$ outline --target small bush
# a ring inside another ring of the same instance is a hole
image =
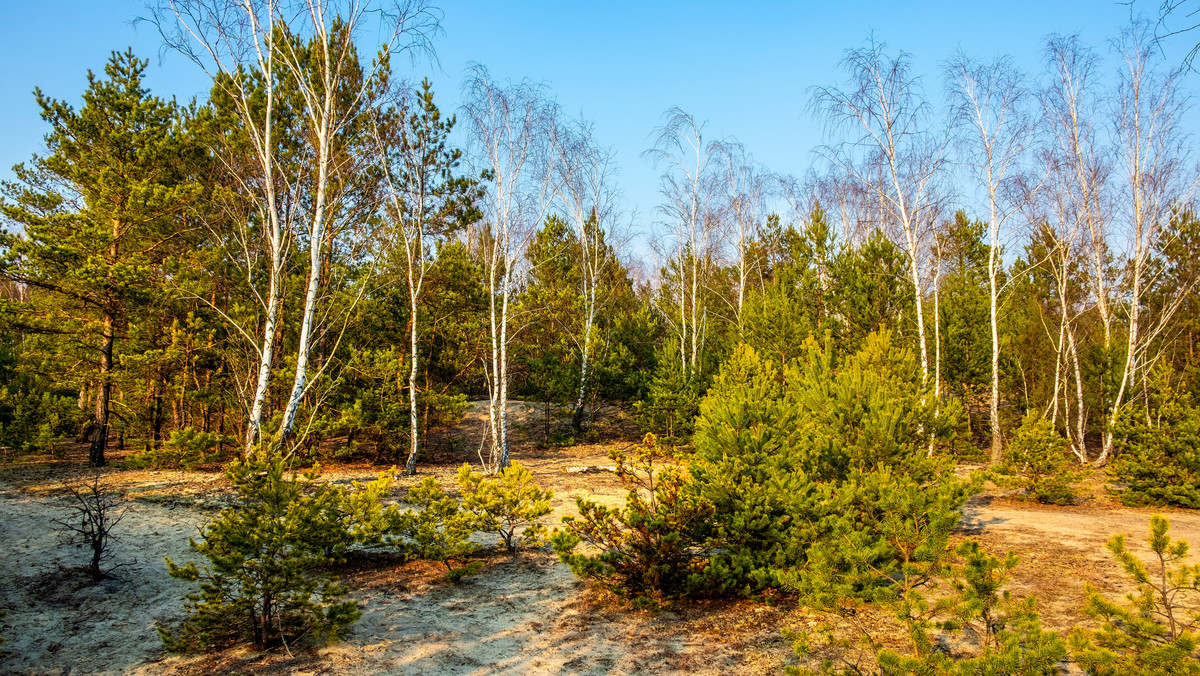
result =
[[[203,570],[193,562],[180,566],[166,559],[171,576],[200,585],[200,592],[187,596],[187,616],[178,634],[159,627],[165,646],[172,651],[202,650],[216,643],[248,639],[260,650],[305,638],[333,640],[361,615],[355,602],[341,600],[348,590],[323,571],[339,560],[329,557],[330,539],[343,539],[344,526],[337,520],[344,493],[324,483],[311,488],[293,473],[285,478],[284,460],[277,454],[261,453],[243,461],[235,460],[226,467],[226,474],[240,494],[237,505],[225,509],[201,531],[201,542],[191,541],[192,548],[209,559]]]
[[[114,557],[111,545],[115,538],[111,532],[124,516],[125,510],[118,507],[122,496],[105,490],[100,478],[100,473],[95,473],[90,481],[64,485],[72,496],[65,515],[52,521],[68,538],[68,543],[84,545],[89,550],[90,558],[86,568],[91,583],[98,583],[109,575],[104,565]]]
[[[1187,565],[1188,543],[1180,540],[1172,541],[1169,535],[1169,520],[1156,514],[1151,520],[1148,545],[1154,555],[1151,569],[1126,549],[1123,535],[1115,535],[1106,545],[1136,586],[1137,592],[1126,596],[1127,604],[1121,605],[1105,598],[1090,584],[1086,586],[1085,614],[1103,623],[1098,631],[1076,628],[1070,638],[1076,662],[1091,676],[1156,676],[1162,674],[1189,676],[1200,675],[1200,612],[1196,609],[1200,596],[1200,564]]]
[[[64,441],[74,433],[82,416],[77,398],[44,392],[40,393],[19,391],[7,388],[0,388],[0,445],[28,453],[49,454],[58,458]]]
[[[547,536],[547,529],[536,521],[551,512],[550,501],[554,495],[553,491],[541,490],[528,470],[516,462],[493,477],[471,471],[470,465],[464,463],[458,474],[458,481],[463,495],[462,508],[475,515],[479,530],[498,533],[504,546],[511,552],[515,552],[520,546],[542,546]],[[520,527],[522,531],[519,537],[517,532]]]
[[[552,544],[560,559],[578,576],[592,580],[624,601],[632,601],[635,605],[653,607],[660,599],[673,597],[685,592],[690,578],[703,568],[709,543],[698,535],[704,522],[713,515],[713,504],[687,490],[688,480],[679,467],[672,466],[659,470],[654,469],[655,436],[648,433],[631,461],[615,449],[608,454],[616,464],[616,474],[628,490],[625,509],[609,508],[579,497],[576,501],[580,513],[578,517],[563,517],[565,529],[554,533]],[[574,548],[582,542],[601,550],[598,554],[576,553]]]
[[[413,557],[442,563],[448,571],[448,579],[455,581],[480,569],[483,565],[477,561],[456,570],[451,563],[456,560],[460,561],[476,551],[477,545],[468,539],[478,526],[478,519],[474,514],[463,510],[459,501],[445,494],[434,477],[427,477],[411,489],[403,501],[417,509],[399,514],[390,532],[402,535],[409,539],[399,545]]]
[[[894,348],[888,334],[871,334],[860,351],[839,359],[832,348],[809,337],[803,344],[804,351],[781,368],[746,346],[738,346],[723,365],[701,407],[694,437],[696,451],[689,467],[694,490],[716,507],[706,532],[722,545],[705,570],[706,586],[716,591],[750,594],[783,585],[791,570],[820,568],[840,584],[882,567],[893,567],[937,550],[937,542],[947,537],[973,487],[955,478],[952,465],[928,451],[952,435],[952,419],[938,415],[912,351]]]
[[[1017,477],[1021,487],[1039,503],[1062,505],[1073,504],[1077,498],[1077,493],[1071,485],[1083,479],[1084,473],[1071,471],[1067,440],[1058,434],[1051,422],[1034,412],[1026,416],[1008,447],[1004,471]]]
[[[149,448],[144,451],[132,454],[122,465],[130,469],[178,469],[190,472],[203,462],[210,462],[217,459],[217,451],[222,441],[222,437],[214,433],[199,431],[192,427],[172,431],[170,438],[159,448]]]
[[[1160,385],[1151,418],[1148,422],[1143,412],[1129,412],[1123,416],[1114,430],[1114,458],[1109,467],[1110,478],[1124,486],[1117,491],[1120,501],[1129,506],[1169,506],[1200,509],[1200,407],[1195,406],[1189,395]]]
[[[1003,560],[984,552],[976,541],[966,541],[953,550],[945,550],[927,565],[907,566],[878,585],[869,603],[856,596],[833,598],[801,598],[832,613],[841,623],[827,622],[807,632],[784,631],[796,655],[811,662],[821,657],[818,669],[788,665],[788,674],[919,674],[923,676],[1057,676],[1059,663],[1067,657],[1066,645],[1056,633],[1042,630],[1034,598],[1014,599],[1003,589],[1018,561],[1011,551]],[[892,624],[908,638],[908,648],[900,651],[879,638],[879,626]],[[969,633],[974,640],[961,642],[953,655],[941,647],[949,638]],[[876,624],[869,621],[877,610],[883,613]],[[962,563],[946,560],[953,551]],[[949,586],[949,594],[939,591],[943,586]]]
[[[663,348],[656,354],[658,364],[649,385],[645,398],[634,404],[634,419],[644,432],[656,434],[660,445],[667,446],[682,445],[688,443],[693,430],[700,400],[699,374],[685,372],[680,362],[678,345],[671,341],[665,341]]]

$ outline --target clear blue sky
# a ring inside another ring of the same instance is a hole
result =
[[[821,142],[818,130],[805,112],[809,86],[839,82],[836,65],[846,47],[861,46],[870,30],[893,47],[910,52],[931,93],[940,93],[939,65],[958,45],[981,58],[1010,53],[1027,71],[1039,70],[1042,39],[1050,33],[1077,33],[1099,48],[1130,19],[1130,6],[1108,0],[1008,0],[986,3],[964,1],[788,2],[655,2],[616,0],[597,2],[463,0],[443,3],[445,35],[436,44],[441,67],[424,66],[409,76],[430,75],[443,110],[457,107],[459,80],[468,62],[481,61],[498,78],[531,78],[548,84],[566,110],[594,119],[600,140],[616,149],[627,210],[639,213],[642,224],[650,223],[657,200],[657,173],[641,156],[664,110],[676,104],[706,123],[709,138],[737,136],[763,164],[776,171],[801,173],[812,163],[812,149]],[[145,12],[143,2],[64,0],[51,4],[8,0],[0,4],[0,93],[0,178],[10,178],[8,167],[40,150],[45,128],[31,93],[36,85],[52,96],[77,102],[88,69],[100,70],[111,51],[129,46],[152,63],[147,81],[155,94],[190,99],[208,88],[199,70],[176,54],[159,55],[159,38],[152,24],[132,25],[131,20]],[[1155,14],[1159,0],[1137,0],[1132,10]],[[1167,44],[1168,57],[1179,58],[1186,44]],[[1189,87],[1196,88],[1196,75],[1189,75]]]

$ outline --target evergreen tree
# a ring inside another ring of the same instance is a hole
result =
[[[148,63],[129,52],[112,54],[102,80],[90,71],[81,109],[35,92],[43,117],[53,128],[46,137],[48,153],[14,168],[17,181],[4,184],[2,210],[8,221],[22,230],[4,233],[3,276],[55,297],[39,309],[38,323],[47,330],[70,331],[89,347],[86,361],[96,365],[92,385],[95,407],[89,459],[94,466],[104,465],[115,370],[118,366],[117,338],[126,334],[132,308],[145,302],[161,282],[162,265],[172,240],[186,227],[178,219],[197,190],[187,182],[185,162],[191,150],[179,107],[150,95],[141,81]]]
[[[991,381],[991,347],[988,280],[987,273],[989,249],[983,242],[986,224],[968,219],[960,210],[937,239],[944,269],[941,280],[938,336],[941,342],[939,349],[943,388],[961,400],[969,414],[972,406],[986,403]]]
[[[309,634],[321,638],[336,638],[361,615],[356,603],[340,599],[349,591],[322,570],[340,560],[353,535],[341,518],[346,494],[325,483],[310,491],[296,475],[287,476],[282,456],[263,453],[229,464],[225,474],[239,492],[239,504],[225,509],[201,531],[201,542],[191,541],[192,548],[210,561],[203,570],[193,562],[180,566],[167,559],[170,576],[200,585],[200,593],[188,595],[188,616],[177,634],[163,628],[158,629],[168,649],[180,651],[203,649],[225,640],[247,639],[260,649],[279,645]]]

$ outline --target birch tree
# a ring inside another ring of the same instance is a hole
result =
[[[1109,248],[1111,207],[1107,195],[1111,166],[1107,148],[1103,145],[1096,115],[1103,99],[1097,83],[1099,65],[1095,55],[1074,36],[1054,36],[1046,45],[1047,83],[1040,95],[1041,109],[1050,138],[1046,161],[1051,170],[1048,184],[1060,225],[1062,246],[1074,246],[1087,260],[1085,277],[1092,306],[1099,318],[1102,329],[1102,344],[1106,360],[1113,348],[1112,277]],[[1084,421],[1079,420],[1076,432],[1077,455],[1087,458]],[[1067,326],[1064,333],[1074,361],[1079,358],[1079,347],[1076,334]],[[1084,415],[1082,371],[1077,363],[1077,415]],[[1057,275],[1066,274],[1070,251],[1056,249]],[[1102,375],[1102,398],[1105,387]]]
[[[668,220],[675,233],[667,251],[668,266],[673,265],[674,283],[667,281],[675,308],[659,308],[664,321],[676,335],[680,346],[679,356],[683,373],[689,379],[699,374],[706,339],[708,316],[707,285],[710,272],[716,215],[713,208],[714,174],[719,160],[715,145],[704,141],[703,126],[687,113],[676,107],[665,112],[663,125],[657,130],[655,144],[643,154],[663,170],[659,191],[665,201],[657,208]]]
[[[767,172],[758,167],[743,145],[733,140],[716,143],[713,148],[718,158],[720,194],[725,217],[725,224],[734,248],[734,267],[737,278],[736,298],[734,312],[739,332],[742,326],[742,310],[752,273],[760,264],[755,258],[753,244],[758,238],[760,228],[764,220],[768,185]]]
[[[488,230],[481,239],[488,278],[491,355],[485,370],[489,393],[489,457],[482,460],[487,471],[496,472],[509,466],[509,454],[507,410],[509,322],[509,311],[515,272],[525,242],[545,216],[552,192],[550,182],[550,155],[545,147],[548,110],[542,89],[528,82],[503,85],[493,80],[485,68],[477,65],[465,82],[463,111],[471,133],[471,143],[482,169],[488,173],[492,183],[482,201],[483,219]]]
[[[238,333],[255,347],[258,358],[244,442],[247,454],[260,442],[263,410],[275,357],[285,266],[291,245],[302,237],[310,247],[304,307],[300,320],[295,375],[278,434],[278,443],[285,443],[292,432],[299,404],[311,383],[308,371],[324,265],[335,224],[330,221],[348,213],[330,198],[358,168],[345,135],[358,133],[357,121],[370,107],[394,52],[427,50],[439,26],[437,13],[423,0],[404,0],[377,8],[352,0],[336,6],[321,0],[302,2],[291,0],[161,0],[152,14],[167,44],[200,65],[213,78],[215,91],[225,98],[247,139],[252,162],[242,166],[227,162],[236,182],[254,202],[252,218],[247,220],[238,239],[252,263],[251,240],[260,236],[265,244],[266,294],[258,293],[255,264],[245,265],[248,284],[254,289],[264,312],[256,326],[247,327],[235,322]],[[358,57],[354,41],[373,18],[383,38],[380,57],[365,66]],[[284,135],[285,115],[295,115],[304,133],[298,137]],[[300,168],[283,158],[291,142],[301,143],[302,151],[286,159],[303,161]]]
[[[430,83],[425,79],[420,90],[407,104],[388,112],[382,124],[376,125],[375,134],[384,171],[386,215],[391,225],[387,237],[402,244],[403,270],[409,304],[408,335],[409,353],[408,395],[410,414],[410,448],[405,465],[406,474],[415,474],[420,444],[417,377],[419,370],[420,303],[427,273],[432,263],[431,244],[451,236],[471,218],[476,182],[458,173],[462,152],[450,145],[449,136],[456,122],[454,117],[444,119],[434,102]]]
[[[910,57],[904,51],[893,57],[885,51],[886,45],[872,39],[866,47],[848,51],[840,64],[848,79],[844,87],[819,87],[814,89],[810,108],[827,126],[829,134],[843,138],[823,149],[825,155],[873,195],[888,226],[902,241],[907,255],[910,280],[913,288],[920,359],[924,383],[929,383],[930,367],[924,312],[924,275],[922,269],[928,258],[929,234],[936,215],[935,183],[944,162],[945,142],[934,137],[928,130],[930,112],[917,78],[912,75]]]
[[[1030,206],[1032,215],[1029,220],[1034,228],[1033,237],[1043,255],[1029,261],[1029,265],[1046,269],[1053,280],[1053,299],[1057,306],[1057,326],[1047,332],[1055,351],[1054,381],[1051,398],[1046,412],[1054,423],[1058,422],[1060,400],[1062,404],[1063,425],[1072,451],[1081,463],[1090,462],[1085,441],[1087,414],[1084,396],[1084,381],[1076,319],[1084,309],[1085,293],[1079,280],[1084,274],[1085,262],[1081,260],[1078,225],[1069,196],[1069,190],[1054,183],[1064,178],[1061,172],[1051,172],[1039,199]],[[1075,402],[1073,422],[1071,399],[1073,393]],[[1068,391],[1073,378],[1074,390]],[[1034,207],[1038,202],[1046,205]]]
[[[558,203],[575,232],[582,304],[582,329],[579,336],[570,336],[580,354],[580,373],[571,427],[577,432],[581,430],[591,366],[593,333],[599,314],[609,298],[601,287],[615,259],[614,251],[605,239],[617,215],[617,190],[614,183],[616,170],[612,149],[598,146],[592,125],[584,120],[568,121],[559,119],[551,127]]]
[[[1185,108],[1177,71],[1160,72],[1156,67],[1156,53],[1147,26],[1135,22],[1113,43],[1121,59],[1113,103],[1117,163],[1120,173],[1121,204],[1125,231],[1122,238],[1127,244],[1124,287],[1128,291],[1123,303],[1127,313],[1125,355],[1119,383],[1111,405],[1097,466],[1106,461],[1113,447],[1113,427],[1130,393],[1149,364],[1148,348],[1162,334],[1191,289],[1176,289],[1155,317],[1145,317],[1142,312],[1147,291],[1155,286],[1163,269],[1151,263],[1175,207],[1190,200],[1196,182],[1184,180],[1187,150],[1180,124]]]
[[[1013,216],[1019,214],[1024,203],[1033,198],[1037,189],[1012,189],[1013,182],[1020,177],[1034,125],[1027,106],[1029,95],[1024,76],[1006,56],[989,63],[975,62],[960,51],[948,62],[946,74],[955,123],[962,139],[963,161],[973,170],[978,185],[986,195],[989,246],[988,267],[991,343],[991,390],[989,404],[991,424],[991,459],[993,463],[1002,461],[1002,439],[999,417],[1000,391],[999,379],[1000,371],[999,311],[1002,235]]]

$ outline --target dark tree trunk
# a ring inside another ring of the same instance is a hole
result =
[[[163,421],[161,384],[163,380],[162,374],[160,373],[154,388],[154,403],[152,413],[152,440],[154,449],[162,447],[162,431]]]
[[[585,408],[583,401],[581,399],[573,414],[572,419],[572,427],[575,433],[580,433],[582,431]]]
[[[105,454],[109,429],[109,410],[111,391],[110,375],[112,368],[112,361],[114,338],[114,319],[111,314],[106,314],[104,320],[104,329],[99,368],[100,377],[97,393],[95,411],[95,421],[92,433],[89,455],[89,462],[94,468],[106,465]]]

